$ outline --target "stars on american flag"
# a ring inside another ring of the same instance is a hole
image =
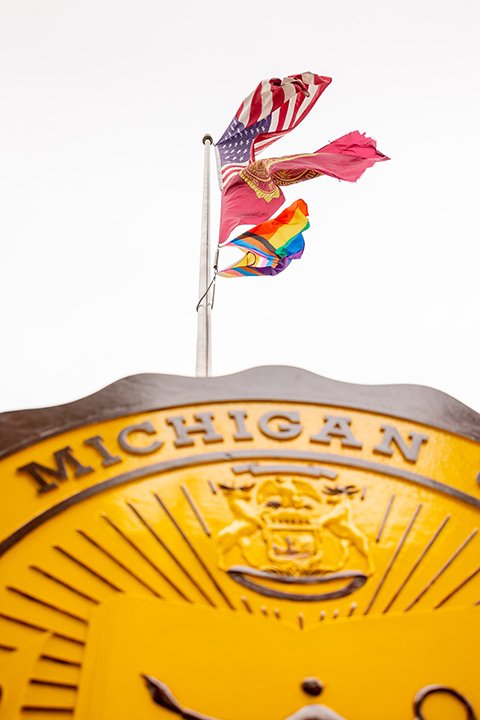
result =
[[[222,175],[225,180],[230,175],[232,170],[238,171],[242,166],[246,166],[250,159],[251,148],[254,140],[259,135],[268,131],[270,124],[270,117],[260,120],[252,126],[247,128],[235,117],[232,121],[217,145],[222,167]]]

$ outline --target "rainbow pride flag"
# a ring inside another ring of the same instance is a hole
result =
[[[304,249],[304,239],[302,233],[309,228],[308,208],[305,202],[299,199],[283,211],[276,217],[260,224],[222,245],[222,247],[229,245],[235,246],[242,250],[244,254],[239,261],[217,273],[223,277],[258,276],[275,275],[285,270],[293,259],[297,259],[302,256]]]

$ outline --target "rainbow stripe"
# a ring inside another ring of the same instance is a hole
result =
[[[217,273],[224,277],[253,276],[275,275],[283,271],[293,259],[297,259],[302,256],[304,248],[304,239],[302,233],[309,228],[308,208],[305,202],[300,198],[274,218],[256,226],[225,244],[239,247],[243,251],[244,255],[239,261]]]

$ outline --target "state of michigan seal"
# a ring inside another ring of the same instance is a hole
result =
[[[121,381],[90,397],[68,405],[0,415],[0,720],[50,720],[63,716],[81,720],[173,719],[221,720],[480,720],[480,696],[472,650],[478,641],[480,594],[478,514],[480,506],[480,420],[478,414],[438,391],[412,386],[366,387],[337,383],[294,368],[259,368],[225,378],[173,378],[166,376],[138,376]]]

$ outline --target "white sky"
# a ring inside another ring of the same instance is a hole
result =
[[[82,397],[122,377],[146,371],[194,375],[203,133],[219,138],[244,96],[262,79],[310,70],[334,79],[302,126],[267,151],[272,155],[312,151],[352,129],[376,137],[379,149],[393,159],[369,170],[355,186],[325,177],[287,189],[287,201],[302,197],[309,203],[311,228],[306,234],[305,256],[276,278],[219,279],[214,314],[214,374],[221,375],[264,364],[294,364],[335,379],[363,383],[418,383],[440,388],[480,411],[479,255],[478,170],[480,166],[479,40],[480,5],[477,0],[363,0],[284,2],[164,2],[151,0],[0,0],[0,271],[1,333],[0,410],[56,404]],[[214,184],[214,236],[218,225],[218,190]]]

